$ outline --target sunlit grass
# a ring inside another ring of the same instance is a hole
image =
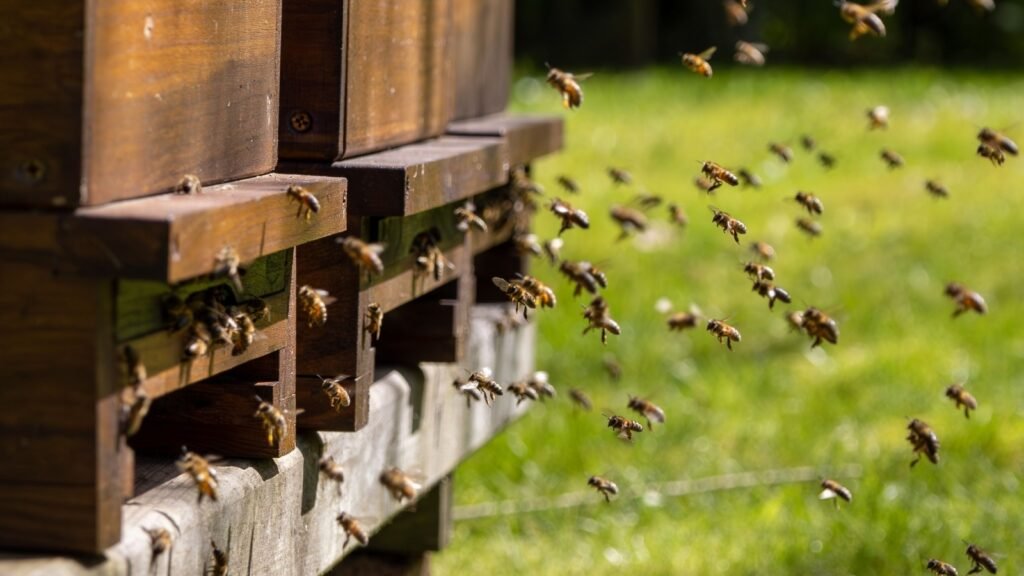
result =
[[[563,395],[540,406],[458,469],[457,503],[547,497],[584,489],[588,474],[605,474],[626,490],[651,482],[809,465],[826,474],[844,464],[860,465],[860,478],[839,478],[854,491],[854,502],[838,511],[817,499],[813,483],[726,491],[677,498],[625,499],[606,506],[596,493],[590,507],[459,522],[452,546],[434,559],[438,573],[647,574],[902,574],[923,572],[923,558],[936,557],[968,570],[962,537],[1001,554],[1001,572],[1013,573],[1024,532],[1024,505],[1019,486],[1024,458],[1024,331],[1024,241],[1021,236],[1024,160],[1012,157],[999,169],[974,155],[974,133],[983,125],[1006,128],[1019,140],[1024,78],[915,70],[863,73],[725,70],[708,82],[675,68],[627,74],[601,73],[587,81],[584,106],[566,117],[565,151],[533,166],[537,182],[590,212],[592,229],[567,231],[564,257],[602,262],[611,282],[605,295],[624,332],[603,348],[596,334],[581,335],[580,303],[554,269],[537,259],[532,271],[558,290],[559,308],[541,313],[537,360]],[[650,212],[656,230],[646,238],[615,242],[618,232],[606,214],[611,204],[627,202],[640,188],[682,205],[691,219],[685,231],[669,227],[664,206]],[[740,328],[744,339],[731,354],[703,329],[669,334],[653,303],[665,296],[680,310],[692,303]],[[740,270],[751,240],[769,241],[779,253],[772,266],[795,302],[771,313]],[[628,393],[648,397],[666,409],[668,423],[628,444],[616,441],[597,412],[604,408],[624,412]],[[811,352],[808,339],[787,329],[783,314],[806,304],[826,309],[841,323],[840,345]],[[763,189],[724,188],[711,198],[697,192],[692,182],[702,159],[751,169],[764,179]],[[929,421],[943,442],[939,466],[924,461],[911,471],[906,416]],[[953,306],[941,293],[947,281],[960,280],[985,295],[991,314],[950,319]],[[813,192],[824,200],[823,237],[808,240],[792,224],[803,210],[789,198],[799,189]],[[527,79],[516,84],[513,110],[562,114],[556,92]],[[946,385],[963,379],[982,405],[969,421],[942,395]],[[740,246],[710,223],[710,203],[745,221],[749,231]],[[836,168],[827,172],[798,143],[804,132],[839,159]],[[883,103],[893,111],[890,130],[868,132],[865,109]],[[572,410],[565,393],[569,387],[584,388],[595,400],[597,413]],[[605,167],[626,167],[639,183],[630,188],[612,186]],[[793,146],[797,159],[788,167],[767,152],[771,140]],[[554,177],[564,173],[577,178],[584,192],[573,198],[559,190]],[[883,146],[901,153],[907,167],[890,172],[878,157]],[[600,364],[605,353],[616,357],[625,371],[621,382],[612,382]],[[558,231],[554,218],[542,210],[534,219],[537,234],[546,239]],[[927,178],[940,179],[952,192],[948,200],[932,199],[923,188]]]

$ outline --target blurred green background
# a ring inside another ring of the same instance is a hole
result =
[[[1020,487],[1024,448],[1024,320],[1023,159],[1010,157],[1000,168],[975,155],[977,129],[990,125],[1024,141],[1020,120],[1024,79],[1018,74],[923,68],[812,71],[770,66],[761,70],[721,66],[709,81],[675,65],[597,74],[586,82],[583,108],[564,113],[558,94],[543,83],[543,68],[524,68],[514,86],[513,111],[566,115],[566,150],[533,166],[537,182],[590,213],[591,229],[567,231],[563,257],[601,262],[610,280],[605,296],[623,332],[603,347],[597,334],[581,335],[583,297],[573,300],[571,286],[546,262],[534,259],[531,272],[556,288],[558,308],[539,312],[538,368],[548,371],[560,397],[540,405],[468,461],[456,474],[457,511],[485,502],[549,500],[584,490],[590,473],[616,480],[624,495],[609,505],[595,492],[579,507],[459,520],[452,546],[432,559],[436,572],[500,574],[919,574],[932,556],[969,570],[961,538],[996,553],[1002,574],[1021,568],[1024,508]],[[659,482],[807,466],[850,487],[855,501],[838,509],[817,499],[817,481],[672,496],[658,494]],[[621,243],[607,210],[643,191],[682,205],[691,220],[684,230],[669,225],[665,205],[650,210],[651,230]],[[727,317],[744,337],[731,353],[702,328],[670,334],[654,303],[667,297],[678,311],[696,303],[711,317]],[[778,253],[771,266],[795,302],[770,311],[741,270],[753,240],[769,241]],[[628,394],[647,397],[666,409],[667,423],[627,444],[606,428],[601,409],[625,414]],[[815,304],[839,320],[840,344],[812,350],[808,338],[787,328],[784,314]],[[762,189],[723,187],[711,198],[694,187],[700,160],[713,160],[730,168],[749,167],[765,181]],[[923,461],[914,470],[905,427],[909,416],[930,422],[942,442],[939,465]],[[986,297],[991,313],[950,319],[954,305],[942,292],[950,280],[962,281]],[[823,236],[810,240],[793,226],[803,209],[791,199],[798,189],[815,193],[824,201]],[[981,405],[968,421],[944,395],[945,386],[963,380]],[[710,204],[744,221],[749,231],[740,245],[711,224]],[[890,129],[868,132],[864,110],[879,103],[891,107]],[[829,172],[798,144],[805,133],[839,160]],[[567,396],[570,386],[586,390],[595,401],[594,413],[573,409]],[[542,207],[535,217],[535,231],[544,240],[558,232],[555,218]],[[637,183],[614,187],[605,172],[609,165],[630,170]],[[903,155],[906,167],[889,171],[878,156],[884,146]],[[793,147],[796,157],[788,166],[767,151],[773,140]],[[951,191],[949,199],[933,199],[923,188],[928,178],[940,179]],[[827,2],[819,2],[832,19],[826,31],[846,43],[846,29]],[[577,197],[561,191],[554,180],[560,173],[576,178],[583,190]],[[601,365],[607,355],[623,367],[622,380],[614,382]],[[858,41],[899,51],[891,39]]]

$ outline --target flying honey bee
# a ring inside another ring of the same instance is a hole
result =
[[[608,175],[612,180],[614,184],[629,185],[633,183],[633,177],[629,172],[623,169],[614,167],[609,167],[607,170]]]
[[[745,168],[741,168],[737,173],[745,186],[752,187],[756,189],[762,187],[762,180],[756,174]]]
[[[763,264],[752,262],[747,262],[744,266],[744,272],[754,280],[764,280],[771,281],[775,279],[775,274],[772,268]]]
[[[594,487],[599,493],[603,495],[606,501],[610,503],[612,495],[617,495],[619,492],[617,485],[613,482],[602,477],[594,475],[589,477],[588,482],[588,486]]]
[[[192,174],[185,174],[175,186],[173,192],[180,195],[190,195],[202,193],[202,187],[200,179],[196,176]]]
[[[889,122],[889,108],[883,105],[879,105],[867,110],[866,114],[869,120],[868,129],[884,129],[888,128]]]
[[[364,317],[364,332],[373,337],[373,342],[377,342],[380,337],[384,316],[381,306],[375,302],[371,302],[367,307]]]
[[[670,331],[681,331],[694,328],[696,327],[701,317],[700,311],[693,305],[690,310],[685,312],[677,312],[669,315],[666,321]]]
[[[640,423],[621,416],[610,414],[603,414],[607,419],[607,427],[612,428],[615,432],[617,436],[631,442],[633,433],[638,433],[643,432],[644,428]]]
[[[229,556],[228,552],[220,550],[217,546],[214,540],[210,541],[212,548],[211,558],[204,570],[204,576],[227,576],[228,572]]]
[[[645,192],[640,192],[635,195],[631,201],[631,203],[637,204],[642,210],[646,211],[656,207],[662,204],[664,200],[662,196]]]
[[[328,315],[327,310],[327,306],[336,301],[327,291],[314,288],[308,285],[302,285],[298,291],[298,301],[299,307],[305,315],[307,320],[307,326],[311,328],[318,327],[323,327],[326,323]]]
[[[880,156],[886,164],[889,169],[894,169],[904,166],[904,159],[898,154],[891,150],[887,149],[883,149],[880,154]]]
[[[209,497],[212,501],[217,501],[217,493],[218,481],[216,471],[209,465],[212,458],[208,459],[188,450],[183,445],[182,454],[176,462],[177,467],[181,471],[189,474],[198,489],[198,502],[201,503],[204,497]]]
[[[146,532],[149,537],[151,542],[150,546],[152,555],[150,564],[151,568],[155,564],[159,556],[170,549],[173,545],[173,541],[170,532],[163,528],[152,528],[142,527],[142,530]]]
[[[821,226],[818,222],[805,218],[798,218],[795,222],[798,229],[811,237],[816,237],[821,235],[823,231]]]
[[[616,381],[620,380],[622,373],[622,368],[621,366],[612,355],[605,355],[602,361],[602,365],[612,380]]]
[[[676,204],[673,203],[668,205],[670,223],[671,223],[680,227],[686,227],[688,224],[688,218],[682,208]]]
[[[121,423],[122,434],[126,437],[130,437],[138,431],[151,405],[152,399],[145,388],[144,383],[147,378],[146,368],[142,362],[137,351],[128,344],[124,349],[123,353],[131,387],[122,390]],[[125,395],[130,391],[129,398]]]
[[[647,400],[638,397],[630,396],[628,403],[628,408],[640,414],[646,419],[647,425],[652,431],[654,429],[653,422],[657,422],[663,424],[665,421],[665,414],[662,408]]]
[[[769,51],[768,46],[762,43],[749,43],[741,40],[736,42],[734,60],[741,64],[759,67],[763,66],[766,62],[765,53]]]
[[[624,206],[614,205],[610,211],[610,217],[622,228],[618,240],[626,239],[631,233],[646,231],[648,223],[646,216],[642,213]]]
[[[967,574],[979,573],[983,569],[992,574],[996,574],[998,569],[996,562],[987,554],[976,545],[965,542],[968,546],[966,550],[966,553],[972,563],[972,568]]]
[[[592,409],[592,403],[588,395],[585,394],[582,390],[575,388],[571,388],[569,391],[569,395],[574,404],[584,410],[589,411]]]
[[[817,147],[817,143],[812,136],[805,134],[800,137],[801,145],[805,151],[811,152]]]
[[[347,546],[351,538],[353,538],[362,545],[365,546],[369,543],[369,538],[357,520],[352,516],[342,511],[336,518],[338,523],[346,533],[346,537],[343,543],[343,549]]]
[[[892,13],[890,6],[896,6],[892,0],[883,0],[874,4],[868,5],[857,4],[843,0],[839,0],[838,5],[842,19],[853,26],[848,37],[852,41],[866,34],[872,34],[879,37],[885,37],[886,31],[884,24],[875,12]]]
[[[528,255],[541,256],[543,252],[542,246],[540,244],[536,235],[532,234],[518,234],[513,237],[513,243],[518,254],[523,255]]]
[[[385,245],[378,243],[369,243],[363,242],[360,238],[353,236],[348,236],[343,238],[337,238],[335,241],[341,244],[342,248],[351,261],[361,269],[366,271],[368,275],[383,273],[384,267],[380,254],[384,251]]]
[[[983,142],[978,145],[977,154],[982,157],[990,160],[992,164],[997,166],[1002,165],[1005,161],[1005,156],[1001,149],[989,145],[989,144]]]
[[[835,320],[830,317],[822,311],[814,307],[810,307],[801,314],[801,326],[810,337],[814,338],[812,344],[812,348],[819,346],[824,341],[828,342],[834,345],[838,343],[839,333],[838,325]]]
[[[564,242],[561,238],[553,238],[544,242],[542,246],[543,251],[548,260],[551,265],[557,265],[560,259],[561,252]]]
[[[775,251],[772,246],[762,241],[756,241],[751,244],[751,250],[761,261],[771,261],[775,256]]]
[[[271,310],[267,302],[258,297],[254,297],[238,305],[254,322],[271,321]]]
[[[413,500],[416,496],[421,487],[420,483],[415,482],[404,472],[395,466],[382,472],[379,478],[380,482],[390,493],[394,499],[401,503],[407,500]]]
[[[954,318],[968,311],[973,311],[979,314],[987,314],[987,306],[983,297],[978,293],[968,289],[960,284],[955,282],[947,283],[945,290],[945,294],[954,300],[957,306],[953,313]]]
[[[552,213],[561,220],[561,227],[558,234],[559,236],[565,231],[574,227],[585,229],[589,229],[589,219],[586,213],[582,210],[573,208],[570,204],[556,197],[551,203],[549,208]]]
[[[526,382],[517,382],[508,385],[505,389],[509,391],[517,398],[516,405],[517,406],[524,401],[529,400],[539,401],[539,393]]]
[[[774,154],[784,162],[788,164],[792,162],[793,157],[793,153],[791,148],[785,145],[775,142],[769,144],[769,151]]]
[[[729,350],[732,350],[731,342],[735,341],[737,343],[741,341],[741,334],[736,328],[726,323],[722,320],[714,319],[710,319],[706,326],[706,330],[712,333],[718,339],[719,343],[725,342]]]
[[[926,456],[933,464],[937,464],[939,460],[938,454],[940,445],[939,439],[929,425],[922,421],[916,418],[911,420],[908,426],[909,434],[907,439],[911,444],[916,458],[910,463],[910,467],[914,467],[920,459],[922,454]]]
[[[457,378],[452,382],[455,389],[466,398],[467,409],[471,407],[474,401],[478,402],[484,400],[484,396],[480,392],[475,383],[469,383],[461,378]]]
[[[492,277],[492,281],[497,288],[503,292],[510,301],[514,303],[516,312],[522,307],[524,318],[528,318],[528,309],[532,308],[536,308],[537,304],[536,300],[532,294],[522,286],[516,283],[507,281],[499,277]]]
[[[818,159],[820,164],[826,169],[830,169],[834,167],[836,163],[836,158],[832,155],[824,151],[820,151],[818,155]]]
[[[929,571],[940,576],[958,576],[958,571],[954,566],[942,561],[934,559],[929,559],[926,566]]]
[[[723,231],[732,236],[737,244],[739,244],[738,235],[747,233],[747,227],[742,222],[725,212],[713,207],[709,207],[713,213],[713,217],[712,222],[722,229]]]
[[[241,294],[244,291],[241,279],[240,266],[240,258],[236,250],[230,246],[224,246],[218,253],[215,258],[214,268],[212,273],[214,277],[219,277],[226,276],[231,282],[237,293]]]
[[[483,232],[487,232],[488,228],[487,223],[476,212],[475,206],[472,201],[468,201],[462,206],[455,208],[454,213],[457,220],[457,229],[462,232],[467,232],[473,229]]]
[[[829,499],[833,499],[836,508],[839,508],[838,499],[841,499],[849,503],[852,502],[852,492],[847,488],[843,486],[834,480],[828,479],[824,479],[821,483],[822,492],[819,495],[819,499],[824,500]]]
[[[341,485],[345,482],[345,477],[343,468],[333,457],[328,455],[321,458],[318,463],[319,470],[329,479],[337,484],[339,492],[340,494]]]
[[[936,180],[927,180],[925,184],[926,190],[933,196],[939,198],[947,198],[949,195],[948,189]]]
[[[527,380],[527,384],[536,391],[540,399],[543,400],[546,398],[553,398],[557,395],[557,391],[553,385],[549,382],[548,373],[543,371],[537,371]]]
[[[469,373],[467,385],[475,387],[481,392],[486,403],[489,404],[499,396],[503,395],[503,387],[492,377],[492,372],[488,367]]]
[[[304,215],[307,222],[311,219],[314,214],[320,212],[320,203],[316,196],[305,188],[298,185],[290,185],[286,190],[286,194],[289,200],[297,202],[299,206],[298,210],[296,214],[296,218],[300,217]]]
[[[802,192],[798,191],[793,199],[806,208],[809,214],[823,214],[823,204],[818,197],[810,193]]]
[[[987,145],[992,148],[996,149],[1014,156],[1019,155],[1019,149],[1016,143],[1011,139],[1004,135],[989,128],[985,127],[979,131],[977,137],[980,142]]]
[[[786,303],[791,303],[791,298],[788,292],[782,288],[774,285],[771,281],[763,280],[756,280],[753,286],[753,290],[763,297],[768,298],[770,310],[772,309],[776,300]]]
[[[564,175],[560,175],[557,177],[557,181],[560,186],[568,192],[574,194],[578,194],[580,189],[578,184],[575,180],[568,176]]]
[[[410,251],[414,256],[417,271],[421,273],[431,273],[435,281],[440,281],[445,271],[455,269],[455,265],[448,260],[439,246],[441,238],[440,232],[434,228],[417,235],[411,243]]]
[[[537,305],[543,308],[555,308],[557,301],[554,291],[548,286],[533,276],[517,274],[518,278],[511,282],[519,285],[523,288],[533,297]]]
[[[263,336],[258,333],[252,318],[244,311],[235,309],[231,316],[239,328],[232,333],[232,356],[244,354],[255,341]]]
[[[963,405],[965,417],[969,419],[969,415],[971,410],[977,409],[978,404],[975,398],[960,384],[953,384],[946,388],[945,395],[954,401],[957,410]]]
[[[274,447],[278,446],[280,442],[287,432],[287,420],[284,411],[277,408],[272,404],[263,400],[260,396],[256,395],[254,397],[258,403],[258,407],[253,417],[259,419],[266,434],[267,441],[269,446]]]
[[[606,275],[589,262],[585,261],[573,262],[575,261],[563,260],[560,265],[560,271],[575,284],[574,297],[578,296],[585,288],[590,294],[596,294],[599,288],[607,288],[607,282]]]
[[[579,83],[592,76],[591,73],[576,75],[551,67],[546,64],[548,71],[546,79],[549,85],[559,91],[563,99],[563,105],[565,108],[572,109],[580,107],[583,101],[583,91]]]
[[[324,378],[318,375],[321,380],[321,386],[330,403],[330,407],[337,412],[340,412],[342,408],[350,406],[351,402],[351,397],[345,388],[341,383],[350,377],[346,375],[340,375],[333,378]]]
[[[593,329],[599,329],[601,332],[601,340],[602,344],[607,344],[607,333],[611,333],[615,336],[621,334],[621,330],[618,324],[610,315],[607,303],[602,296],[598,296],[593,299],[591,303],[584,311],[583,316],[588,321],[588,325],[583,329],[583,335]]]
[[[692,71],[698,74],[708,78],[712,77],[713,73],[712,67],[708,61],[716,51],[716,47],[712,46],[698,54],[680,53],[682,64]]]
[[[737,176],[717,163],[709,161],[702,162],[701,172],[708,180],[712,182],[711,186],[707,192],[711,192],[719,187],[724,183],[728,183],[731,186],[737,186],[739,183]]]

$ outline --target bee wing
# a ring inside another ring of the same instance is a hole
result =
[[[483,375],[488,378],[492,378],[493,374],[492,370],[488,367],[483,367],[478,371]]]
[[[536,371],[533,375],[534,380],[539,383],[548,383],[549,379],[548,373],[545,371]]]
[[[368,245],[368,249],[374,254],[379,255],[384,252],[386,248],[386,244],[382,243],[374,243]]]
[[[753,47],[762,53],[766,53],[770,51],[769,46],[763,43],[748,43]]]
[[[492,277],[492,281],[496,287],[503,291],[507,291],[510,286],[509,282],[499,277]]]
[[[827,488],[822,490],[822,491],[819,495],[819,499],[824,500],[833,499],[838,497],[838,493],[830,489]]]
[[[709,60],[713,55],[717,49],[717,46],[712,46],[703,51],[696,55],[700,58],[705,60]]]
[[[585,80],[593,76],[595,74],[593,73],[584,73],[582,74],[571,74],[572,78],[578,82],[584,81]]]
[[[319,289],[314,290],[321,299],[325,305],[329,305],[337,301],[337,298],[330,296],[329,292],[325,290]]]

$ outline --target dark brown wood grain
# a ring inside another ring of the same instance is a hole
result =
[[[508,103],[513,61],[514,0],[453,0],[452,12],[454,79],[454,120],[473,118],[503,111]]]
[[[276,163],[281,5],[277,0],[186,2],[171,0],[8,4],[5,25],[23,38],[11,43],[16,53],[6,53],[2,70],[8,95],[0,111],[1,205],[75,207],[169,191],[185,174],[195,174],[205,185],[269,172]]]
[[[286,158],[337,160],[440,135],[453,113],[451,0],[287,0],[283,11],[281,157]]]
[[[462,120],[448,124],[447,133],[452,135],[494,138],[501,137],[506,143],[507,162],[510,166],[525,165],[540,157],[555,153],[563,147],[564,139],[564,120],[559,116],[541,116],[517,115],[500,113],[482,117]]]

